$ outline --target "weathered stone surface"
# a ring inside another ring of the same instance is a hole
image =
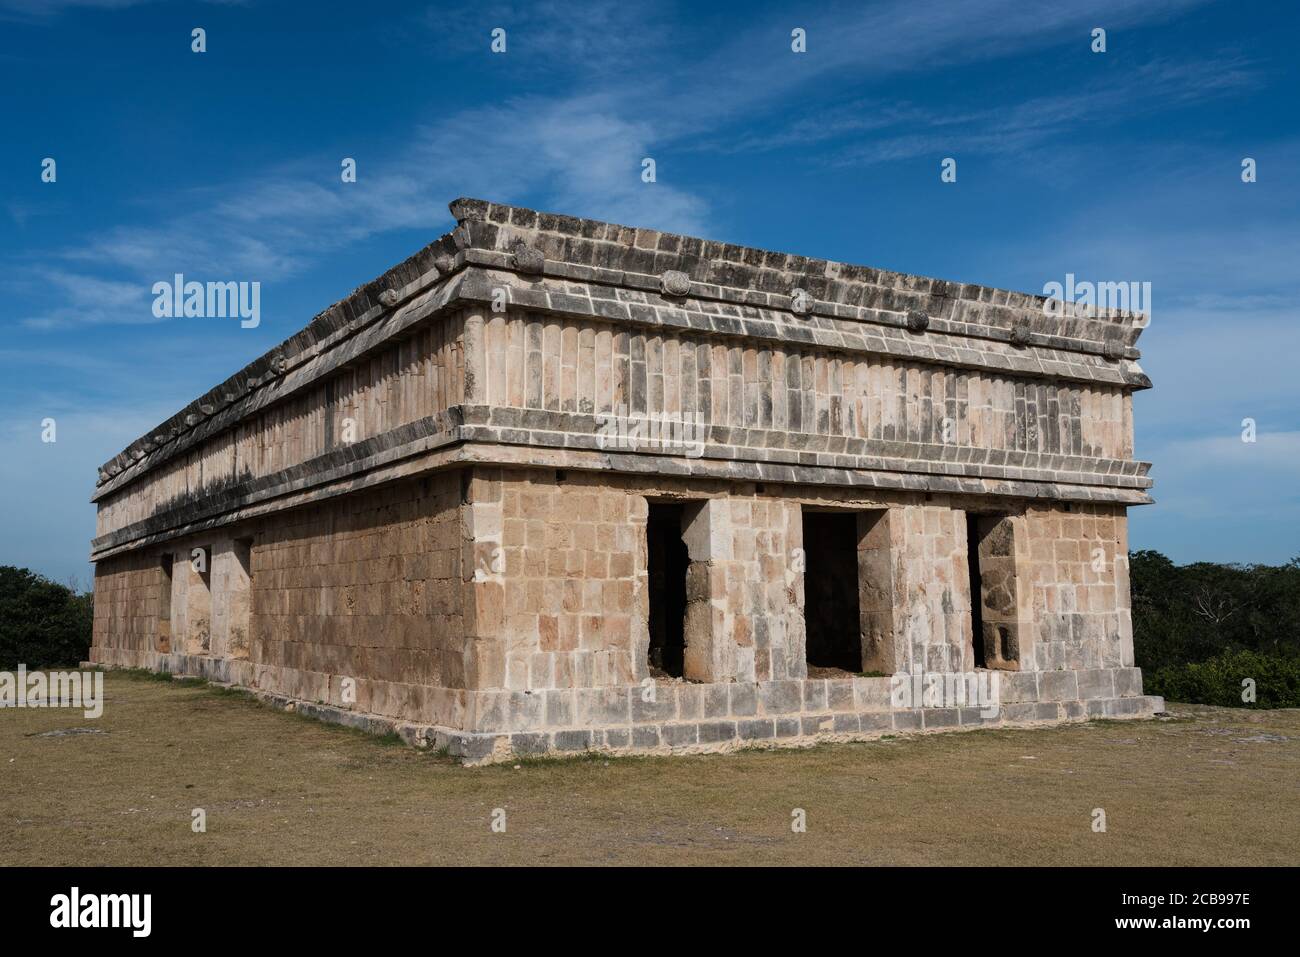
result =
[[[543,271],[545,264],[544,254],[538,248],[520,242],[513,251],[513,264],[520,272],[528,274],[539,274]]]

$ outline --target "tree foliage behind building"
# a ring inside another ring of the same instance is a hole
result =
[[[59,584],[29,570],[0,565],[0,669],[11,670],[21,663],[33,668],[76,665],[87,658],[91,640],[93,616],[93,597],[91,592]]]
[[[1130,553],[1130,571],[1136,663],[1143,669],[1145,690],[1172,700],[1242,706],[1242,682],[1249,678],[1256,684],[1256,707],[1300,707],[1300,557],[1280,566],[1201,563],[1176,565],[1160,552],[1146,550]]]

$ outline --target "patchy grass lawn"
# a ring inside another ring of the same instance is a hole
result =
[[[1300,862],[1300,711],[1246,711],[1173,705],[1177,717],[1140,722],[1100,722],[1052,729],[966,732],[808,749],[675,758],[586,758],[466,769],[446,759],[260,706],[241,695],[205,686],[109,672],[104,715],[92,722],[74,710],[0,710],[0,863],[64,865],[135,864],[802,864],[1293,865]],[[191,832],[193,808],[206,809],[207,833]],[[807,833],[791,832],[794,808],[806,810]],[[507,832],[490,831],[495,808],[506,809]],[[1093,808],[1105,809],[1107,832],[1092,832]],[[88,727],[102,733],[46,734]]]

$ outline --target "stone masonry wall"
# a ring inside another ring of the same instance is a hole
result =
[[[759,681],[805,677],[801,506],[860,510],[873,522],[859,544],[861,573],[880,577],[862,618],[885,645],[878,670],[952,672],[974,669],[966,509],[990,507],[958,498],[855,494],[847,490],[738,486],[728,494],[717,484],[570,472],[559,482],[553,469],[475,469],[468,531],[479,615],[475,638],[492,662],[469,687],[527,689],[606,686],[638,682],[646,676],[648,601],[645,527],[648,501],[679,501],[685,505],[683,536],[691,562],[687,578],[687,678],[705,681]],[[981,556],[988,576],[1011,576],[1015,605],[996,620],[1016,624],[1021,671],[1132,666],[1132,636],[1128,613],[1123,510],[1111,507],[1020,506],[980,515],[1002,527],[1015,555]]]
[[[1132,453],[1121,389],[971,372],[877,356],[855,356],[790,344],[782,348],[760,343],[724,343],[678,333],[621,328],[617,325],[538,314],[490,314],[467,343],[470,360],[486,370],[486,381],[475,385],[487,405],[585,413],[618,412],[698,415],[705,424],[834,435],[857,438],[1121,459]]]
[[[902,580],[895,583],[895,641],[902,641],[903,654],[897,658],[902,671],[958,672],[973,669],[969,640],[971,598],[967,572],[965,517],[960,507],[936,503],[911,505],[901,508],[902,533],[895,537],[896,569]]]
[[[1045,672],[1134,666],[1130,592],[1127,562],[1128,548],[1126,519],[1122,510],[1074,506],[1068,512],[1060,507],[1030,507],[1024,515],[1026,553],[1021,556],[1028,587],[1022,590],[1022,620],[1033,622],[1036,641],[1028,667]]]
[[[478,468],[473,479],[467,534],[472,542],[472,585],[477,613],[472,639],[487,647],[476,655],[481,664],[475,687],[539,688],[623,686],[645,677],[648,636],[645,585],[645,498],[579,478],[573,484],[557,485],[554,471],[508,471]]]
[[[473,588],[478,612],[474,640],[499,649],[499,656],[485,651],[477,688],[618,687],[647,677],[648,603],[645,526],[649,499],[627,483],[598,474],[573,474],[560,484],[551,470],[476,470],[472,489]],[[687,675],[703,681],[750,681],[805,676],[801,578],[794,571],[792,553],[802,542],[799,506],[773,497],[735,497],[690,501],[683,536],[691,561],[687,579]]]
[[[463,721],[464,699],[456,693],[466,679],[465,613],[467,596],[462,570],[463,530],[461,472],[451,471],[392,484],[226,529],[105,560],[97,564],[93,660],[116,665],[163,668],[201,674],[302,701],[330,703],[362,712],[456,726]],[[190,556],[193,548],[203,548],[211,568],[206,576],[196,572]],[[247,542],[249,575],[243,576],[238,547]],[[162,629],[163,593],[170,590],[170,617]],[[170,586],[163,571],[163,555],[172,555]]]
[[[406,482],[285,514],[259,535],[253,553],[252,662],[255,667],[271,666],[310,676],[350,676],[358,679],[358,706],[368,711],[372,682],[454,687],[463,685],[463,622],[459,480],[456,473],[444,473],[422,481]],[[326,688],[298,695],[310,699],[330,697]],[[321,678],[303,677],[307,684],[320,684]]]
[[[144,666],[226,680],[313,714],[377,730],[399,730],[417,743],[444,747],[472,762],[543,750],[715,750],[744,745],[877,736],[881,733],[1150,714],[1163,705],[1141,695],[1140,673],[1133,667],[1124,562],[1124,516],[1120,509],[1027,505],[989,518],[1010,528],[1021,633],[1019,671],[1001,673],[1003,711],[992,719],[971,708],[893,708],[886,678],[807,679],[803,629],[802,508],[848,508],[861,514],[858,567],[863,574],[886,576],[862,621],[884,635],[892,671],[961,672],[973,669],[965,501],[915,493],[860,494],[835,488],[777,487],[528,468],[477,467],[394,484],[277,516],[264,527],[233,528],[204,540],[216,556],[212,581],[221,582],[221,560],[243,536],[251,539],[249,658],[239,659],[237,647],[202,649],[176,614],[192,584],[187,540],[165,545],[173,559],[171,648],[156,626],[165,581],[158,555],[134,554],[99,564],[94,659],[109,665]],[[649,501],[680,501],[689,559],[686,640],[700,671],[647,684],[648,597],[645,536]]]
[[[164,573],[157,555],[136,552],[125,554],[97,563],[95,570],[94,593],[93,646],[97,649],[118,649],[130,652],[149,652],[158,650],[160,599],[164,585]]]

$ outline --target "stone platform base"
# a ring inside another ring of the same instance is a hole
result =
[[[867,741],[889,735],[1005,727],[1033,727],[1100,718],[1144,718],[1165,711],[1162,697],[1142,695],[1140,669],[1124,668],[1074,672],[1003,673],[1001,703],[996,716],[987,717],[977,708],[891,708],[888,678],[815,679],[723,684],[660,683],[652,701],[645,701],[643,687],[469,692],[427,688],[456,696],[468,728],[419,720],[410,714],[381,714],[322,699],[314,701],[286,693],[280,670],[231,659],[98,648],[91,652],[96,666],[138,668],[213,681],[245,691],[272,706],[381,735],[395,733],[412,746],[442,750],[472,765],[540,755],[570,755],[587,751],[615,754],[682,754],[720,752],[753,747],[800,747],[825,742]],[[370,700],[389,702],[404,700],[395,690],[379,696],[371,689]],[[334,687],[338,676],[321,675],[319,687]]]

